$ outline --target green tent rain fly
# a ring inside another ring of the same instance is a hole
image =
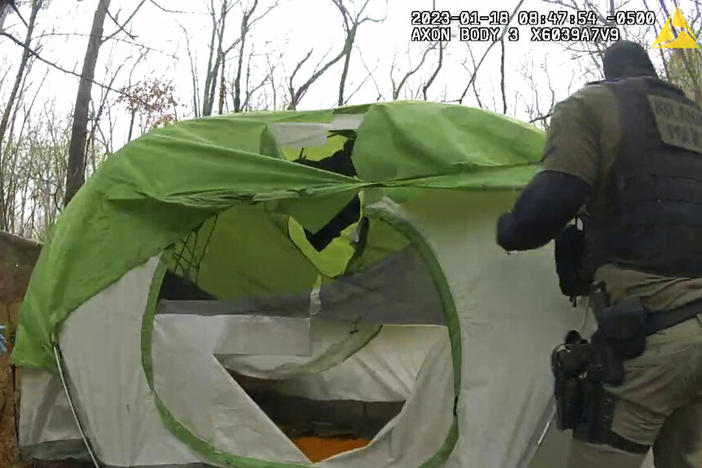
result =
[[[497,214],[511,206],[517,192],[537,171],[545,135],[533,127],[501,115],[457,105],[420,102],[392,102],[322,111],[257,112],[190,120],[160,128],[124,146],[98,169],[61,215],[36,265],[22,309],[12,361],[23,369],[19,441],[24,457],[42,460],[91,457],[104,467],[204,467],[281,468],[286,467],[365,468],[459,467],[510,468],[555,456],[549,443],[541,444],[553,412],[548,354],[568,329],[581,327],[587,316],[560,295],[549,249],[507,257],[493,242]],[[304,439],[364,441],[324,457],[313,455]],[[324,169],[312,163],[345,151],[350,154],[355,176]],[[351,206],[351,218],[320,246],[312,241]]]

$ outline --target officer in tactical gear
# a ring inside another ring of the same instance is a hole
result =
[[[568,245],[581,238],[576,276],[597,287],[599,300],[593,304],[599,327],[588,346],[587,371],[581,373],[578,392],[556,379],[556,388],[570,388],[571,395],[583,394],[582,406],[565,405],[571,417],[576,414],[568,467],[639,468],[651,447],[657,468],[700,468],[702,450],[702,111],[679,89],[659,79],[644,48],[633,42],[619,41],[606,50],[603,59],[605,80],[587,85],[554,108],[543,159],[543,169],[521,193],[512,210],[498,218],[497,243],[507,251],[535,249],[558,237],[562,230],[576,215],[586,220],[580,238],[570,228]],[[580,289],[567,295],[588,295]],[[571,346],[584,346],[581,340]]]

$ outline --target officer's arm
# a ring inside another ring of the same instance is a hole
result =
[[[543,246],[556,236],[563,227],[572,219],[587,200],[597,175],[599,162],[599,134],[595,120],[587,110],[586,97],[579,92],[555,106],[543,158],[544,171],[538,174],[527,186],[517,200],[511,212],[503,214],[498,221],[497,232],[497,243],[506,250],[524,250],[537,248]]]
[[[538,174],[525,189],[516,202],[512,211],[501,216],[498,222],[497,239],[498,244],[506,250],[524,250],[537,248],[543,246],[556,236],[564,226],[569,221],[576,215],[579,209],[585,202],[590,192],[590,187],[578,177],[564,173],[552,171],[545,171]]]

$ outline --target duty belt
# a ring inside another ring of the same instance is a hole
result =
[[[647,318],[646,325],[646,334],[651,335],[657,332],[671,327],[694,317],[702,313],[702,300],[697,300],[673,309],[662,311],[650,312]]]

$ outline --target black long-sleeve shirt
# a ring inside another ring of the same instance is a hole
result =
[[[577,213],[580,208],[585,202],[590,192],[590,186],[579,178],[569,174],[553,171],[542,171],[527,186],[516,201],[512,211],[501,216],[498,222],[497,231],[497,243],[507,251],[534,249],[543,246],[555,237],[560,231]]]

